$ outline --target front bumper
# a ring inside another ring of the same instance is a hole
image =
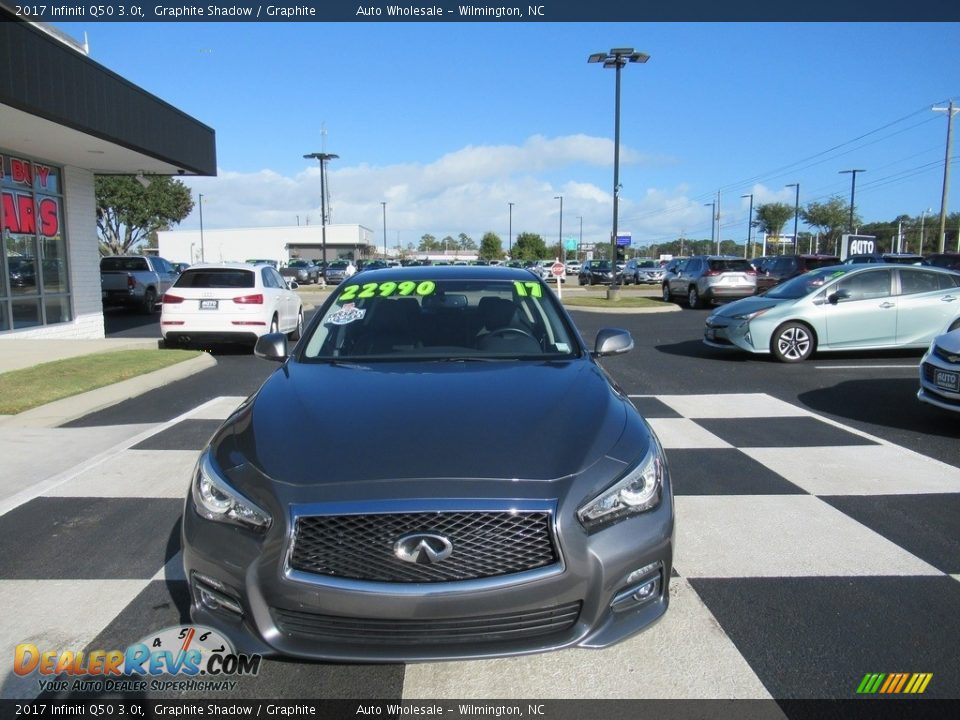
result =
[[[762,343],[758,344],[751,326],[750,321],[712,315],[705,320],[703,343],[713,348],[724,349],[736,348],[753,353],[769,353],[769,347]]]
[[[667,477],[659,507],[589,534],[575,520],[575,503],[559,503],[553,525],[560,562],[538,570],[470,581],[427,583],[342,582],[325,576],[297,577],[289,571],[288,558],[292,533],[290,519],[275,518],[273,528],[262,539],[234,526],[206,521],[198,515],[188,497],[183,518],[183,558],[192,593],[191,617],[197,623],[213,627],[228,636],[240,652],[346,662],[403,662],[495,657],[547,651],[567,647],[606,647],[642,630],[663,616],[669,602],[669,582],[672,565],[673,505]],[[213,579],[241,613],[203,602],[204,578]],[[633,597],[641,585],[649,595]]]
[[[950,364],[931,357],[929,353],[921,361],[919,368],[920,387],[917,394],[918,400],[942,409],[954,412],[960,412],[960,364]]]

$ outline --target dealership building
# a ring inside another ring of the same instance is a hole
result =
[[[37,338],[104,338],[94,180],[96,174],[203,176],[216,175],[215,131],[90,59],[84,46],[51,26],[16,19],[7,0],[0,0],[0,127],[0,235],[4,247],[0,257],[0,339]]]
[[[318,260],[323,258],[324,226],[310,225],[306,226],[198,230],[158,231],[158,254],[168,261],[194,264],[198,262],[224,262],[252,260],[271,260],[283,266],[293,259]],[[340,258],[357,259],[367,257],[377,252],[373,231],[358,224],[328,224],[325,229],[326,258],[331,261]]]

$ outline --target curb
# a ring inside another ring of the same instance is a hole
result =
[[[14,415],[0,416],[0,428],[52,428],[106,408],[201,371],[218,364],[216,360],[209,352],[199,356],[162,369],[49,403]]]
[[[663,307],[643,308],[620,308],[612,307],[608,308],[604,307],[569,305],[563,305],[567,311],[579,311],[604,314],[641,314],[671,312],[682,311],[682,307],[676,304],[664,305]]]

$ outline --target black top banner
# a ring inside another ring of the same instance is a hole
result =
[[[690,0],[680,3],[657,0],[537,0],[490,2],[462,0],[436,0],[424,2],[384,2],[380,0],[302,0],[298,2],[242,2],[201,0],[124,2],[64,0],[25,2],[0,0],[0,4],[14,16],[25,20],[49,22],[103,21],[228,22],[578,22],[730,21],[765,22],[773,21],[848,22],[913,21],[960,21],[960,3],[955,0],[918,0],[908,3],[898,0],[808,0],[792,3],[763,0]]]

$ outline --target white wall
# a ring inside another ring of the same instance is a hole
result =
[[[320,245],[322,241],[322,227],[317,225],[305,226],[203,230],[203,257],[206,262],[243,261],[247,259],[269,259],[286,264],[297,245]],[[176,230],[158,232],[158,251],[160,256],[171,262],[185,262],[193,264],[201,261],[201,234],[199,230]],[[327,255],[333,260],[340,253],[355,249],[359,245],[368,245],[372,243],[373,231],[355,224],[339,224],[326,226]]]

